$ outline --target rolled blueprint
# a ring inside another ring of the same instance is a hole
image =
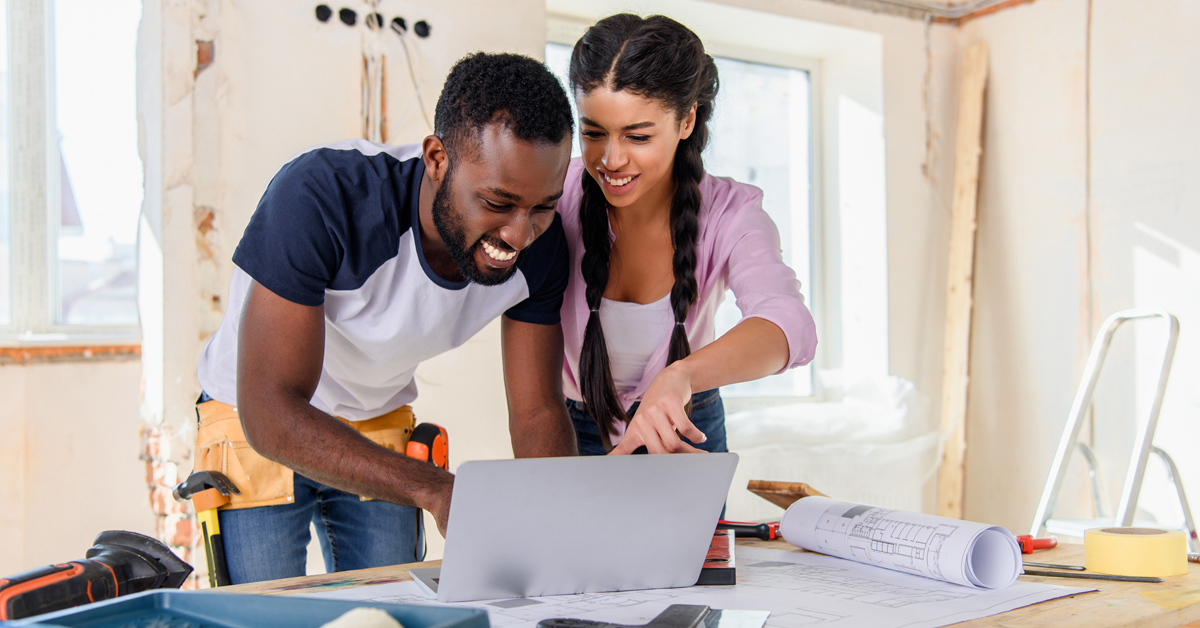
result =
[[[1009,587],[1023,571],[1019,545],[1011,532],[1001,527],[919,513],[893,510],[820,497],[805,497],[789,507],[781,521],[780,530],[786,541],[804,549],[845,559],[976,588],[991,589]]]

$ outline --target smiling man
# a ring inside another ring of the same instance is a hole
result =
[[[310,521],[315,526],[329,572],[422,560],[425,551],[420,509],[431,511],[444,534],[453,483],[452,474],[402,454],[414,421],[409,405],[418,396],[413,374],[421,362],[462,344],[499,315],[502,319],[503,358],[513,450],[518,457],[575,454],[574,434],[561,400],[562,339],[558,315],[568,275],[566,243],[556,209],[569,159],[572,123],[568,100],[559,83],[541,63],[519,55],[479,53],[462,59],[451,71],[437,105],[434,134],[415,146],[386,146],[355,140],[310,149],[284,166],[269,184],[236,250],[227,315],[200,358],[196,470],[221,470],[243,491],[219,516],[231,582],[238,583],[304,575]]]

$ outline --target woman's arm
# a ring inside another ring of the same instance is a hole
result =
[[[757,379],[778,372],[786,366],[790,355],[786,338],[779,326],[762,318],[748,318],[714,341],[689,356],[670,365],[658,373],[644,395],[641,403],[623,438],[611,453],[616,454],[631,453],[644,444],[650,453],[701,452],[679,438],[680,433],[693,442],[702,442],[706,438],[689,420],[683,409],[695,392]]]
[[[688,419],[683,409],[693,393],[731,384],[758,379],[811,361],[817,342],[813,320],[805,305],[794,271],[783,262],[778,230],[761,206],[761,192],[750,186],[740,186],[725,198],[727,209],[711,232],[717,234],[712,244],[715,258],[721,261],[744,319],[739,324],[715,341],[659,372],[642,397],[642,401],[622,440],[612,453],[629,453],[644,444],[651,453],[700,451],[681,440],[679,434],[694,442],[702,442],[705,437]]]

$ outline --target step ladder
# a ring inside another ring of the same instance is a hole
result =
[[[1178,338],[1179,321],[1167,311],[1159,309],[1130,309],[1116,312],[1106,319],[1094,342],[1038,506],[1030,533],[1035,537],[1041,534],[1043,526],[1049,533],[1083,537],[1083,530],[1091,528],[1135,525],[1134,517],[1148,459],[1152,453],[1161,458],[1175,487],[1184,516],[1190,552],[1200,552],[1200,542],[1176,465],[1165,451],[1152,445]],[[1090,407],[1099,375],[1115,332],[1126,321],[1150,318],[1162,318],[1168,333],[1155,394],[1147,416],[1141,424],[1132,452],[1119,504],[1114,517],[1105,516],[1096,475],[1097,465],[1096,457],[1087,444],[1078,442],[1084,418]],[[1067,472],[1069,458],[1077,449],[1082,453],[1087,463],[1098,517],[1093,519],[1075,520],[1053,519],[1054,508]]]

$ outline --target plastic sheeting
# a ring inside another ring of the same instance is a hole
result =
[[[836,499],[920,512],[933,508],[939,455],[938,432],[912,382],[896,377],[851,377],[837,371],[824,371],[819,374],[826,401],[797,403],[735,413],[726,418],[729,449],[742,456],[727,502],[726,518],[749,521],[780,517],[783,510],[746,491],[749,479],[804,482]]]

